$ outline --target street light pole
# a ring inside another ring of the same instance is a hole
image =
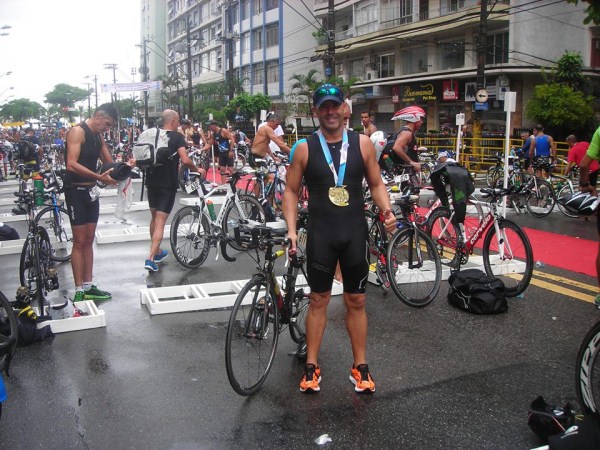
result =
[[[191,45],[190,24],[190,20],[186,16],[187,28],[187,34],[186,38],[187,44],[187,63],[188,85],[188,119],[193,121],[193,98],[192,75],[192,66]]]
[[[111,92],[111,101],[114,105],[117,99],[116,86],[116,74],[117,64],[112,63],[114,64],[104,64],[105,69],[112,69],[113,73],[113,87],[115,90],[114,95],[114,99],[113,100],[113,95]]]

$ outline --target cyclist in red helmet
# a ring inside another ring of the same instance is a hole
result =
[[[418,147],[415,133],[421,126],[426,115],[425,111],[421,108],[417,106],[409,106],[395,113],[392,120],[403,120],[407,122],[402,128],[400,133],[399,133],[393,146],[393,151],[402,161],[395,161],[405,164],[410,164],[416,172],[420,171],[421,167],[418,161],[418,155],[417,151]]]

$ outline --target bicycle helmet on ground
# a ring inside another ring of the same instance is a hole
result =
[[[373,143],[375,147],[376,153],[376,158],[378,161],[381,154],[387,143],[387,140],[383,131],[377,131],[373,133],[372,133],[370,137],[370,138]]]
[[[580,192],[582,193],[568,194],[558,199],[558,202],[570,211],[581,216],[588,216],[593,215],[596,211],[600,202],[599,198],[587,192]]]
[[[410,122],[417,122],[421,121],[426,117],[426,113],[421,107],[417,106],[410,106],[396,112],[391,120],[402,120]]]

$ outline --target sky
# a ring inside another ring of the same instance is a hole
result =
[[[94,88],[94,74],[98,79],[99,104],[110,100],[110,94],[100,93],[100,83],[113,83],[113,71],[105,68],[105,64],[117,64],[116,76],[117,83],[127,83],[140,80],[140,48],[135,46],[140,43],[140,1],[134,0],[0,0],[0,28],[7,26],[12,27],[0,31],[9,35],[0,36],[0,105],[15,99],[24,98],[37,102],[45,106],[45,94],[53,90],[57,84],[64,83],[87,90],[87,82]],[[92,93],[91,106],[95,107],[95,98]],[[137,72],[134,79],[131,73],[134,66]]]

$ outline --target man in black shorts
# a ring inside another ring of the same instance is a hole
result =
[[[188,155],[186,148],[187,143],[183,135],[177,131],[179,122],[179,115],[176,111],[168,109],[162,112],[162,128],[166,130],[169,138],[168,145],[170,150],[177,155],[163,165],[150,167],[146,173],[146,186],[148,190],[148,200],[151,213],[150,229],[151,245],[149,254],[144,267],[149,271],[156,273],[159,269],[157,264],[163,261],[168,255],[167,250],[161,250],[160,245],[163,238],[165,224],[173,207],[178,186],[178,169],[180,160],[190,171],[204,173],[204,169],[198,169]]]
[[[234,160],[233,158],[234,152],[235,139],[230,131],[219,126],[217,121],[213,120],[206,123],[210,132],[210,134],[205,145],[201,150],[203,151],[208,150],[214,147],[215,154],[218,159],[219,170],[221,177],[221,183],[224,184],[228,181],[228,176],[233,172]]]
[[[65,190],[65,199],[73,234],[73,244],[71,262],[75,286],[75,292],[74,301],[93,300],[107,300],[113,298],[110,293],[99,289],[92,283],[94,254],[93,249],[96,228],[99,216],[99,190],[95,182],[100,181],[107,185],[114,185],[118,182],[109,176],[112,169],[100,174],[96,173],[98,158],[105,164],[114,162],[102,136],[104,132],[114,126],[118,120],[116,108],[109,104],[104,104],[99,107],[90,118],[71,129],[67,134],[65,150],[66,156],[66,172],[64,180]]]
[[[309,193],[308,211],[307,270],[308,281],[311,291],[306,323],[307,362],[300,384],[301,392],[320,391],[321,371],[318,362],[318,356],[327,320],[327,311],[336,265],[339,260],[344,282],[344,300],[346,308],[346,324],[351,342],[354,362],[349,376],[357,392],[375,392],[375,386],[366,362],[367,317],[365,307],[365,290],[369,271],[367,233],[362,185],[363,177],[367,180],[374,200],[382,212],[387,230],[391,233],[395,228],[395,218],[386,189],[382,182],[373,144],[367,136],[345,130],[341,106],[345,100],[340,88],[327,84],[317,89],[313,97],[313,114],[318,117],[320,129],[297,146],[292,163],[287,173],[287,186],[284,194],[283,209],[288,229],[291,253],[296,252],[297,237],[296,230],[298,206],[298,198],[302,177],[304,177]]]

